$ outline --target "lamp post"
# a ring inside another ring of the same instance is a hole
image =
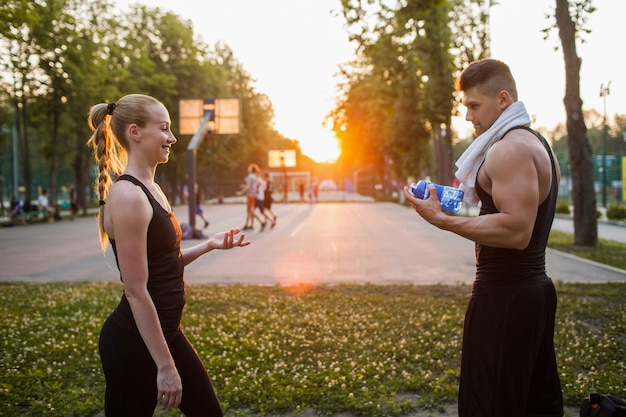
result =
[[[606,98],[610,92],[610,88],[611,80],[605,86],[603,82],[600,87],[600,97],[603,98],[604,106],[603,134],[603,147],[602,170],[602,203],[604,208],[608,207],[607,206],[607,197],[606,193],[607,181],[607,169],[606,165],[607,143],[608,128],[607,123]]]
[[[283,203],[288,203],[288,190],[287,175],[285,161],[285,151],[281,149],[280,154],[280,164],[283,174]]]
[[[13,193],[19,200],[19,192],[18,169],[18,122],[18,111],[17,100],[14,109],[14,117],[12,131],[12,139],[13,167]]]

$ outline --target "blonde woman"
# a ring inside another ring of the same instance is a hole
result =
[[[250,243],[235,229],[217,234],[202,243],[184,250],[180,249],[181,229],[166,196],[154,179],[157,166],[168,161],[171,148],[177,141],[171,130],[170,116],[165,106],[153,97],[137,94],[123,96],[115,103],[93,105],[89,112],[88,123],[93,132],[88,144],[93,146],[99,173],[95,184],[100,201],[99,226],[100,240],[103,250],[110,241],[124,286],[120,303],[107,319],[100,333],[99,348],[106,381],[105,412],[107,416],[152,416],[158,401],[166,408],[178,408],[187,416],[205,415],[221,416],[222,412],[206,369],[180,327],[180,323],[186,300],[185,284],[183,278],[184,266],[211,250],[246,246]],[[111,175],[120,175],[112,184]]]

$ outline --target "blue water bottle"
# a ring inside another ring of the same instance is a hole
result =
[[[421,180],[410,185],[409,190],[415,197],[425,200],[429,198],[430,193],[427,185],[433,184],[435,186],[438,198],[440,202],[442,209],[451,212],[457,212],[461,209],[464,192],[461,189],[453,187],[434,184],[431,181]]]

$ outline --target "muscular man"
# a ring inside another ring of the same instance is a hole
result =
[[[458,404],[460,417],[486,417],[563,416],[563,403],[553,342],[557,297],[554,286],[545,269],[545,250],[554,215],[560,174],[558,164],[549,146],[543,137],[529,128],[530,119],[522,103],[518,101],[515,81],[507,65],[497,60],[487,59],[471,63],[457,79],[457,90],[463,93],[463,102],[467,109],[466,120],[472,122],[477,138],[457,162],[458,170],[456,174],[469,202],[481,202],[480,216],[472,217],[447,215],[441,209],[433,186],[428,200],[416,199],[405,186],[405,195],[419,215],[434,226],[474,241],[476,246],[477,268],[464,322],[461,370]]]

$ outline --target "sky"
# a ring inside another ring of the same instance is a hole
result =
[[[273,104],[275,115],[275,128],[286,137],[299,140],[303,153],[319,162],[333,161],[338,155],[337,142],[330,131],[322,126],[324,118],[333,108],[337,90],[339,65],[353,60],[354,49],[348,41],[343,19],[338,14],[340,0],[177,0],[115,0],[122,9],[129,4],[139,3],[171,11],[193,23],[194,32],[211,46],[220,41],[226,43],[254,80],[257,92],[266,94]],[[563,57],[557,31],[553,31],[548,41],[540,31],[553,23],[544,16],[553,14],[555,0],[499,0],[491,9],[491,43],[492,57],[508,63],[517,82],[519,97],[535,121],[533,126],[550,128],[565,121],[563,98],[565,86],[565,71]],[[595,109],[603,115],[605,101],[609,121],[615,113],[626,114],[626,56],[621,45],[626,38],[626,0],[593,0],[598,10],[591,15],[588,26],[593,32],[584,36],[586,43],[578,45],[578,55],[582,58],[581,89],[584,110]],[[601,85],[610,82],[611,89],[605,100],[599,94]],[[456,123],[457,128],[472,126]]]

